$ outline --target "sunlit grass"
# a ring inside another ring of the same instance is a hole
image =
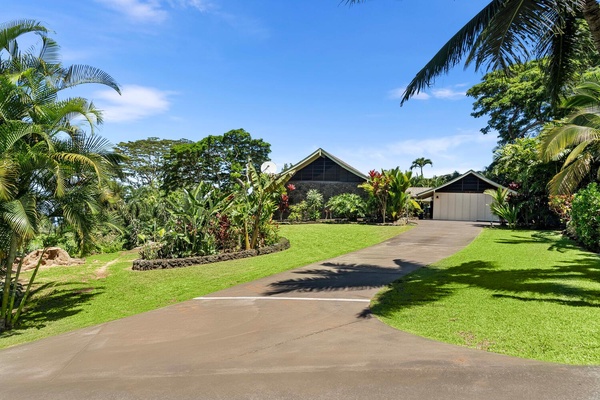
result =
[[[399,329],[437,340],[515,356],[569,364],[600,364],[600,256],[582,250],[556,233],[487,229],[466,249],[432,266],[421,269],[393,284],[390,289],[380,293],[372,309],[383,321]]]
[[[0,347],[5,347],[132,315],[207,294],[239,284],[336,256],[381,242],[408,229],[407,227],[387,226],[309,224],[281,226],[281,235],[290,239],[291,248],[283,252],[245,259],[185,268],[139,272],[131,270],[132,260],[138,257],[136,252],[126,252],[100,255],[89,257],[84,265],[65,267],[57,267],[41,271],[37,280],[38,288],[32,307],[24,316],[21,328],[0,335]]]

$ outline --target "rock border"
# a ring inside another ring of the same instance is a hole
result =
[[[142,271],[188,267],[190,266],[207,264],[225,261],[246,258],[273,253],[285,250],[289,248],[290,244],[289,240],[285,238],[281,238],[278,243],[270,246],[266,246],[262,248],[231,253],[223,253],[212,255],[195,257],[167,259],[145,260],[139,259],[133,260],[132,270]]]

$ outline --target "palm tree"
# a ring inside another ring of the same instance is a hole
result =
[[[35,21],[23,20],[0,25],[0,136],[0,267],[3,271],[4,279],[0,313],[0,331],[10,327],[13,319],[14,292],[11,288],[13,263],[17,252],[37,233],[39,214],[60,215],[67,222],[73,225],[82,242],[89,240],[91,231],[89,221],[97,216],[106,192],[104,188],[108,176],[117,171],[118,158],[105,140],[93,134],[94,125],[102,122],[101,114],[93,105],[83,98],[58,99],[58,93],[63,89],[85,83],[101,83],[118,90],[118,86],[112,78],[101,70],[86,66],[63,67],[57,60],[57,44],[46,36],[47,29]],[[36,33],[42,37],[42,46],[38,53],[20,51],[17,40],[24,33]],[[93,135],[88,135],[72,120],[80,116],[89,123]]]
[[[600,6],[596,0],[493,0],[456,33],[416,75],[404,92],[401,104],[431,85],[437,76],[444,74],[464,59],[466,67],[473,63],[477,69],[484,68],[488,70],[505,70],[511,65],[522,62],[533,56],[546,62],[546,70],[553,85],[548,89],[552,99],[557,100],[561,89],[574,74],[576,65],[584,57],[595,51],[600,53]],[[346,3],[360,3],[365,0],[347,0]],[[580,25],[581,20],[587,21],[587,27]]]
[[[590,175],[600,160],[600,76],[595,75],[577,87],[573,95],[566,99],[563,105],[565,108],[574,110],[566,118],[564,122],[560,122],[556,125],[547,129],[542,135],[541,150],[543,158],[547,161],[563,158],[566,153],[570,150],[559,173],[549,182],[549,190],[551,194],[571,194],[577,189],[582,181]],[[600,180],[600,169],[596,174]]]
[[[421,157],[413,161],[411,166],[410,168],[411,170],[415,168],[420,168],[420,173],[421,179],[423,176],[423,167],[427,165],[433,165],[431,160],[427,158]]]

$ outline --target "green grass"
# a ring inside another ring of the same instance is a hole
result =
[[[40,271],[37,281],[38,286],[31,309],[23,316],[22,327],[0,335],[0,348],[6,347],[132,315],[207,294],[239,284],[336,256],[378,243],[405,231],[409,227],[353,225],[333,225],[311,224],[286,226],[281,226],[281,234],[291,241],[291,249],[282,252],[252,258],[178,269],[139,272],[131,270],[132,260],[138,257],[136,252],[107,254],[89,257],[85,265],[66,267],[57,267]],[[106,269],[106,274],[98,273],[107,263],[111,263]]]
[[[509,355],[568,364],[600,364],[600,256],[584,251],[557,234],[546,232],[486,229],[474,242],[462,251],[432,266],[421,269],[392,284],[390,288],[380,293],[373,305],[373,312],[385,322],[399,329],[437,340]]]

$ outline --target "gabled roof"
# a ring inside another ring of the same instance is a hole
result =
[[[415,197],[420,198],[424,198],[428,197],[437,191],[458,181],[469,175],[473,175],[485,182],[497,188],[508,189],[510,193],[515,194],[517,193],[513,190],[505,187],[472,170],[470,170],[465,173],[450,181],[442,185],[435,188],[431,188],[422,192],[418,193]]]
[[[323,156],[329,158],[341,167],[351,173],[361,178],[362,179],[367,180],[368,178],[366,175],[351,166],[338,158],[327,152],[321,148],[319,148],[314,152],[307,157],[290,168],[296,171],[296,172],[307,166],[314,161]]]

